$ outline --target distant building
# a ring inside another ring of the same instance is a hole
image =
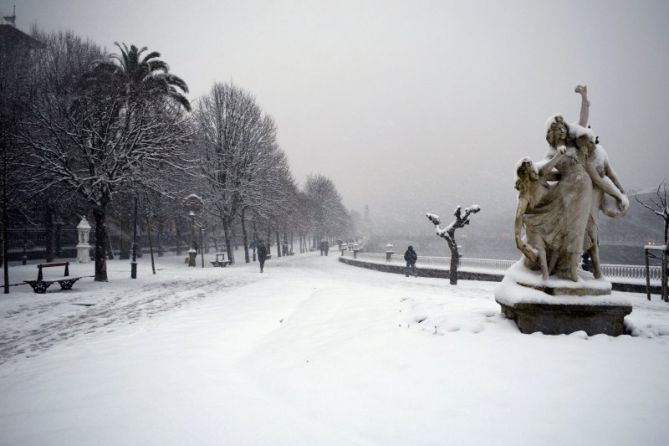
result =
[[[12,50],[24,48],[32,50],[37,49],[44,48],[45,45],[23,32],[16,28],[16,16],[15,9],[13,15],[9,16],[3,16],[0,22],[0,52],[5,54]]]

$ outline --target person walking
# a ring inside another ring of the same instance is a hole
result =
[[[415,266],[417,259],[417,254],[412,246],[409,246],[405,252],[404,256],[405,262],[406,260],[405,276],[409,278],[410,271],[417,278],[416,266]]]
[[[267,248],[262,240],[259,240],[256,245],[256,249],[260,266],[260,272],[263,273],[265,261],[267,257]]]

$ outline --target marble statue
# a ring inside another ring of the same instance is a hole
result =
[[[531,269],[540,271],[544,280],[554,275],[560,278],[579,281],[577,272],[583,252],[587,252],[592,259],[594,277],[599,280],[602,276],[599,258],[597,220],[600,210],[610,217],[617,217],[625,214],[629,205],[629,201],[609,162],[606,152],[598,143],[588,126],[590,103],[587,96],[587,86],[577,86],[575,90],[581,97],[581,111],[579,121],[570,125],[566,122],[562,115],[554,115],[548,120],[546,138],[550,147],[546,159],[535,163],[526,157],[518,162],[516,188],[519,192],[515,223],[515,238],[517,247],[523,254],[525,266]],[[525,237],[521,237],[524,227]]]

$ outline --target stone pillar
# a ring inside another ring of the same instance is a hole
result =
[[[394,245],[390,243],[389,243],[385,245],[386,261],[391,261],[392,256],[394,253]]]
[[[77,263],[90,263],[90,250],[91,246],[89,243],[89,236],[91,229],[91,227],[84,216],[80,222],[77,227],[78,240],[77,249]]]

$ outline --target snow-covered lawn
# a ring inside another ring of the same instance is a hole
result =
[[[669,305],[655,301],[648,303],[643,295],[627,294],[635,310],[626,320],[636,336],[606,337],[577,333],[567,336],[521,335],[510,321],[503,319],[492,295],[496,283],[462,281],[454,288],[444,279],[411,278],[342,265],[334,254],[323,258],[316,254],[269,260],[262,275],[254,264],[223,268],[188,269],[178,257],[160,258],[158,275],[151,276],[147,256],[141,262],[138,281],[129,280],[129,262],[109,262],[110,283],[100,284],[84,278],[71,292],[57,292],[57,284],[45,295],[35,295],[25,285],[0,298],[0,445],[506,445],[669,445]],[[36,277],[36,266],[12,267],[12,281]],[[92,265],[73,265],[71,275],[92,274]],[[60,274],[45,269],[47,278]]]

